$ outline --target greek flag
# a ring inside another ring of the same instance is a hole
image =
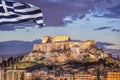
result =
[[[6,24],[19,23],[28,21],[32,20],[38,24],[41,25],[43,25],[43,15],[40,9],[40,8],[28,3],[24,4],[26,3],[13,2],[9,2],[4,0],[0,0],[0,24]]]

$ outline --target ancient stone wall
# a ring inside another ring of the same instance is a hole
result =
[[[95,41],[91,40],[86,41],[77,42],[69,41],[59,42],[47,43],[35,44],[32,51],[23,58],[23,61],[27,61],[37,59],[42,59],[40,58],[44,57],[49,59],[49,61],[57,62],[61,62],[69,60],[80,60],[85,57],[82,56],[87,55],[89,55],[91,57],[91,58],[95,58],[94,54],[90,55],[89,54],[89,52],[91,53],[99,54],[100,56],[101,52],[102,51],[96,51],[98,50],[96,46]],[[88,52],[84,52],[86,51],[90,51]],[[97,55],[96,58],[98,57]]]
[[[70,37],[68,36],[57,36],[53,37],[49,36],[46,36],[42,38],[42,43],[48,43],[59,42],[66,41],[70,41]]]

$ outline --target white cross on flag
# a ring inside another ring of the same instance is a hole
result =
[[[26,5],[25,3],[13,2],[4,1],[2,0],[3,1],[0,0],[0,26],[2,24],[7,24],[11,23],[9,24],[15,23],[19,23],[28,21],[32,20],[36,22],[37,24],[42,25],[43,25],[43,15],[39,7],[33,6],[35,5],[29,4],[27,3]]]

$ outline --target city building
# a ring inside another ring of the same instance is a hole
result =
[[[69,71],[65,71],[53,70],[48,70],[44,68],[45,69],[35,70],[28,70],[30,71],[24,70],[0,70],[0,80],[93,80],[97,79],[97,76],[95,75],[91,75],[93,74],[83,72],[79,73],[74,73],[74,74]],[[120,72],[107,72],[107,80],[120,80]],[[106,76],[100,76],[100,80],[106,80]]]
[[[4,80],[4,70],[0,70],[0,80]]]
[[[5,78],[4,78],[5,80],[22,80],[22,79],[25,80],[25,70],[8,70],[3,73],[5,74]],[[5,78],[6,78],[6,79]]]
[[[80,73],[74,75],[74,80],[93,80],[97,77],[89,74],[78,74]]]
[[[107,72],[107,80],[120,80],[120,72]]]
[[[58,76],[54,76],[54,78],[52,79],[57,80],[74,80],[73,77],[73,75],[71,74],[63,74],[65,75]]]
[[[73,74],[69,73],[65,73],[63,76],[64,80],[75,80],[73,78]]]
[[[41,80],[46,80],[48,78],[47,73],[47,71],[45,70],[35,70],[37,71],[33,71],[32,73],[33,77],[33,80],[36,78],[39,78]]]
[[[26,72],[25,75],[25,80],[33,80],[33,77],[31,72]]]

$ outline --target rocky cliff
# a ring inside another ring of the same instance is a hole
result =
[[[75,42],[69,41],[64,41],[60,42],[48,43],[35,44],[32,51],[23,57],[25,58],[22,59],[23,63],[25,61],[43,61],[45,63],[63,63],[69,61],[81,61],[85,60],[83,61],[87,60],[96,61],[100,58],[104,58],[108,57],[108,55],[104,53],[102,49],[100,49],[96,46],[96,42],[92,40],[90,40],[86,41]]]

